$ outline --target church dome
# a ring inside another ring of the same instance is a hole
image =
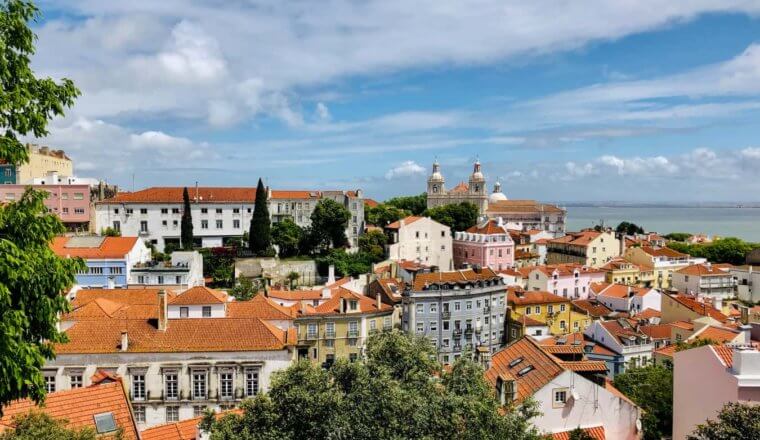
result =
[[[470,177],[470,181],[484,181],[485,179],[483,174],[481,170],[481,165],[479,161],[480,160],[476,161],[474,165],[474,169],[472,174]]]
[[[444,179],[440,171],[440,165],[437,161],[433,163],[433,171],[428,180],[431,181],[444,181]]]
[[[494,186],[494,191],[490,194],[488,199],[490,204],[491,203],[492,203],[500,201],[504,201],[508,200],[506,196],[501,191],[501,186],[499,182],[496,182]]]

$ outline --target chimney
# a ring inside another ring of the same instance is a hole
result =
[[[380,310],[382,306],[382,301],[380,292],[379,291],[376,295],[376,306],[378,310]]]
[[[195,184],[195,203],[197,204],[199,201],[199,192],[198,181],[196,181]]]
[[[108,278],[107,285],[108,289],[114,289],[115,287],[115,283],[114,276],[113,278],[112,276]]]
[[[334,265],[330,264],[328,268],[328,277],[327,284],[330,285],[335,283],[335,270]]]
[[[158,330],[160,331],[166,331],[167,328],[168,314],[167,295],[165,290],[162,289],[158,291],[159,305]]]
[[[743,324],[738,327],[742,334],[744,339],[743,342],[745,344],[751,344],[751,336],[752,326],[747,324]]]
[[[706,266],[708,272],[712,272],[712,263],[707,261]]]
[[[346,303],[345,298],[341,297],[339,301],[339,312],[341,313],[345,313],[346,311]]]
[[[331,297],[331,289],[327,288],[323,288],[321,292],[321,298],[324,299],[329,300]]]
[[[128,334],[126,330],[121,331],[121,351],[123,352],[128,351],[128,347],[129,343]]]
[[[760,375],[760,354],[756,349],[745,346],[735,346],[733,353],[733,361],[732,370],[733,374],[740,376],[751,376],[755,377]]]

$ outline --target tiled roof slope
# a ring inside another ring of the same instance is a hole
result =
[[[199,188],[189,187],[188,191],[191,203],[196,202],[196,195],[199,203],[209,204],[210,203],[227,203],[231,202],[248,203],[254,203],[256,188],[252,187],[197,187]],[[126,203],[183,203],[183,187],[152,187],[134,192],[127,192],[119,193],[113,197],[97,203],[103,204]]]
[[[542,350],[540,346],[530,337],[524,337],[494,354],[492,358],[491,367],[486,371],[485,376],[490,383],[495,386],[497,378],[515,381],[516,400],[520,401],[532,395],[564,371],[558,359]],[[524,372],[529,366],[533,366],[529,371]],[[520,374],[521,370],[525,373]]]
[[[188,305],[211,304],[222,304],[227,302],[227,295],[223,292],[203,286],[196,286],[185,291],[168,301],[169,304],[174,305]]]
[[[415,278],[413,286],[413,291],[421,291],[426,285],[433,284],[441,284],[448,283],[455,284],[496,279],[501,280],[501,277],[489,268],[483,268],[478,272],[472,269],[444,272],[419,273]]]
[[[137,237],[105,237],[99,247],[66,247],[71,237],[55,237],[51,245],[53,252],[60,257],[78,257],[86,259],[115,259],[124,258],[134,247],[138,239]]]
[[[582,429],[588,436],[594,440],[606,440],[605,430],[603,426],[595,426],[597,427],[584,428]],[[573,430],[567,431],[552,434],[552,440],[570,440],[572,431]]]
[[[385,312],[393,312],[393,306],[383,303],[380,304],[380,308],[377,307],[377,300],[363,295],[358,294],[342,287],[340,287],[336,293],[332,295],[331,299],[311,309],[307,309],[304,315],[327,315],[350,314]],[[346,301],[357,301],[357,310],[354,311],[348,310],[342,314],[340,310],[341,300]]]

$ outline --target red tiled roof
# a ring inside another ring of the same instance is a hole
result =
[[[322,298],[322,294],[321,290],[273,290],[268,291],[267,295],[272,298],[290,301],[318,300]]]
[[[582,345],[544,345],[541,340],[542,349],[547,352],[553,354],[583,354],[584,350]]]
[[[598,283],[593,283],[589,286],[593,292],[600,296],[604,296],[616,298],[627,298],[631,296],[645,296],[653,289],[649,288],[631,286],[620,284]]]
[[[728,368],[732,367],[733,363],[733,348],[723,345],[712,345],[711,347],[716,355],[722,362]]]
[[[601,235],[601,233],[596,231],[582,231],[580,232],[571,232],[564,236],[550,240],[549,239],[549,243],[560,244],[568,244],[578,246],[587,246],[595,239]]]
[[[336,293],[332,295],[331,299],[315,307],[306,310],[303,316],[320,315],[364,314],[368,313],[389,312],[393,312],[393,306],[381,302],[379,309],[377,306],[377,300],[363,295],[358,294],[342,287],[340,287]],[[341,312],[340,307],[342,301],[357,301],[357,310],[351,310],[347,308],[345,312]]]
[[[692,298],[684,295],[675,295],[670,297],[680,304],[703,316],[709,316],[721,322],[727,322],[728,317],[721,312],[713,308],[712,306],[699,302]]]
[[[518,322],[522,324],[522,325],[526,327],[535,326],[546,326],[547,324],[543,322],[537,320],[525,315],[520,315],[514,312],[513,320]]]
[[[670,325],[679,328],[691,331],[694,329],[694,324],[688,321],[674,321],[676,322],[671,322]]]
[[[526,305],[542,304],[553,303],[570,303],[569,299],[544,291],[527,291],[513,286],[508,289],[508,300],[509,304],[519,305],[517,306]]]
[[[319,191],[299,190],[271,190],[271,199],[316,199],[320,198],[321,194]]]
[[[402,221],[405,226],[413,223],[421,219],[425,218],[426,217],[416,216],[408,216],[408,217],[401,219],[391,223],[384,227],[387,229],[398,229],[401,227]]]
[[[675,352],[677,347],[674,345],[667,345],[665,346],[655,350],[654,353],[660,354],[660,355],[672,358]]]
[[[364,199],[364,202],[365,206],[372,207],[377,207],[379,204],[380,203],[372,199],[366,198],[368,199]]]
[[[487,235],[500,234],[506,234],[507,232],[503,226],[499,226],[497,222],[492,219],[483,224],[475,225],[466,230],[466,232],[471,233]]]
[[[582,427],[582,431],[589,435],[592,439],[597,440],[606,440],[605,430],[603,426],[595,426],[597,427],[583,428]],[[555,433],[552,434],[552,440],[570,440],[570,436],[573,430]]]
[[[189,196],[191,203],[196,202],[196,196],[199,203],[228,203],[232,202],[245,203],[253,203],[255,199],[256,188],[250,187],[197,187],[188,187]],[[119,193],[115,196],[97,203],[103,204],[126,203],[176,203],[178,204],[183,202],[183,187],[152,187],[134,192],[127,192]]]
[[[730,276],[730,273],[721,267],[714,265],[709,266],[705,264],[695,264],[683,268],[677,271],[677,273],[687,275],[706,277],[712,276],[719,277],[723,277]]]
[[[415,278],[413,286],[413,291],[422,291],[427,285],[436,284],[464,284],[470,282],[477,281],[496,280],[501,281],[501,278],[494,271],[489,268],[483,268],[478,272],[472,269],[468,269],[448,272],[440,272],[420,273]]]
[[[668,247],[658,247],[642,246],[641,249],[646,253],[652,256],[659,257],[680,258],[684,258],[689,256]]]
[[[546,265],[532,266],[532,270],[538,270],[550,277],[556,272],[558,276],[573,276],[577,270],[580,274],[586,273],[596,273],[601,274],[605,272],[600,269],[573,263],[566,263],[564,264],[556,264]]]
[[[573,300],[572,305],[576,308],[581,310],[585,313],[592,317],[603,317],[609,315],[613,311],[607,307],[603,304],[595,300],[587,299],[589,300]]]
[[[146,429],[141,432],[141,440],[201,440],[198,436],[198,426],[204,416],[201,416],[190,419],[156,426]],[[221,418],[230,413],[242,414],[242,410],[238,408],[236,409],[220,412],[215,415],[217,419]]]
[[[530,337],[524,337],[497,352],[492,357],[491,367],[486,371],[485,376],[490,383],[495,386],[498,378],[515,381],[516,401],[520,401],[532,395],[559,375],[565,370],[561,365],[558,359],[547,353]]]
[[[585,360],[583,361],[562,361],[561,365],[565,368],[575,372],[597,372],[606,373],[607,369],[606,362],[602,361],[593,361]]]
[[[223,292],[203,286],[196,286],[181,293],[168,301],[169,304],[174,305],[189,305],[212,304],[223,304],[227,302],[227,295]]]
[[[717,343],[724,343],[733,342],[741,333],[727,329],[714,326],[708,326],[705,328],[694,336],[693,335],[693,339],[698,339],[711,340]]]
[[[656,325],[645,325],[639,327],[639,331],[645,334],[653,339],[670,339],[672,330],[672,326],[669,324],[660,324]]]
[[[447,192],[450,194],[457,194],[466,193],[469,191],[469,187],[466,183],[462,181],[454,187]]]
[[[282,306],[271,299],[262,294],[258,294],[248,301],[233,301],[228,303],[227,308],[227,316],[230,318],[258,318],[266,320],[290,320],[295,318],[297,309]]]
[[[651,308],[647,308],[634,316],[638,319],[649,319],[657,317],[661,317],[661,312]]]
[[[547,338],[540,341],[541,347],[580,347],[591,346],[591,352],[595,354],[610,356],[614,356],[615,353],[603,346],[593,341],[582,333],[580,332],[576,332],[565,335]],[[558,344],[560,339],[566,341],[562,344]],[[560,354],[563,351],[559,351]],[[555,350],[560,350],[559,348]]]
[[[112,413],[117,426],[123,429],[123,439],[135,440],[139,438],[132,414],[130,404],[121,380],[117,379],[116,381],[80,388],[59,391],[48,394],[45,400],[44,406],[39,407],[33,402],[27,399],[15,401],[3,407],[3,414],[0,420],[0,425],[13,426],[13,418],[34,410],[43,412],[55,419],[67,419],[66,427],[79,429],[87,427],[95,430],[94,415],[105,413]],[[111,433],[110,437],[114,437],[116,433]]]
[[[501,213],[538,213],[542,212],[547,213],[560,213],[564,211],[555,205],[541,203],[534,200],[500,200],[502,201],[490,202],[488,206],[487,213],[495,215]]]
[[[499,274],[502,274],[516,277],[521,278],[525,277],[524,276],[521,272],[512,268],[506,268],[498,271]]]
[[[137,243],[138,237],[105,237],[99,247],[66,247],[68,242],[73,237],[55,237],[51,245],[53,252],[60,257],[69,257],[73,258],[78,257],[86,259],[113,259],[124,258],[134,247]]]

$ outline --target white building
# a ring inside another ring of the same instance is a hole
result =
[[[555,436],[560,433],[566,433],[580,427],[596,438],[628,440],[640,439],[641,434],[638,428],[642,412],[640,408],[614,388],[603,376],[606,368],[603,361],[582,361],[564,362],[549,354],[530,337],[524,337],[494,354],[490,367],[486,373],[486,378],[494,387],[502,404],[519,403],[529,397],[536,400],[541,416],[530,420],[543,434],[555,434],[554,438],[568,438]],[[598,374],[587,374],[597,369]]]
[[[659,290],[653,288],[637,287],[620,284],[613,284],[602,282],[591,285],[591,292],[595,297],[598,302],[614,311],[630,313],[631,315],[635,315],[647,309],[651,309],[659,312],[661,309],[662,296]]]
[[[203,274],[203,259],[199,252],[195,251],[173,251],[170,262],[152,262],[135,265],[132,269],[128,284],[131,286],[160,286],[164,287],[171,286],[184,289],[188,289],[192,287],[205,285]]]
[[[742,266],[731,267],[730,272],[737,282],[737,295],[739,299],[750,302],[757,303],[760,299],[760,268],[749,265]]]
[[[595,321],[584,331],[584,335],[621,356],[614,368],[614,375],[624,372],[626,369],[645,365],[652,359],[652,353],[654,349],[654,344],[649,336],[639,331],[635,322],[625,319],[607,321]]]
[[[442,271],[453,270],[452,250],[453,244],[452,235],[449,227],[426,217],[410,216],[387,225],[385,231],[389,238],[386,253],[390,259],[398,262],[403,260],[416,262],[428,266],[435,266]]]
[[[163,251],[165,245],[171,243],[179,246],[181,233],[181,218],[183,210],[183,187],[153,187],[130,193],[119,193],[115,197],[95,203],[95,230],[100,231],[109,227],[121,231],[122,235],[137,235],[155,245],[159,251]],[[206,248],[223,246],[231,239],[240,239],[249,228],[254,206],[256,187],[189,187],[188,191],[191,204],[191,212],[195,245]],[[290,191],[268,190],[268,209],[273,222],[277,222],[289,217],[301,227],[311,225],[310,217],[319,199],[328,198],[338,201],[352,213],[346,231],[351,246],[355,248],[358,244],[358,237],[364,228],[362,191]]]
[[[673,272],[671,278],[671,287],[683,293],[724,299],[732,298],[736,296],[736,287],[737,283],[733,275],[727,268],[707,262],[703,264],[697,264],[688,266]]]
[[[157,289],[78,290],[72,304],[72,312],[61,318],[61,327],[69,341],[55,346],[56,358],[45,365],[43,372],[48,391],[88,386],[93,375],[98,369],[122,376],[129,391],[136,421],[140,429],[199,416],[207,407],[218,411],[235,407],[244,399],[269,388],[271,373],[288,367],[294,358],[296,338],[292,312],[259,295],[250,301],[241,302],[229,301],[224,293],[201,287],[196,287],[178,295]]]

